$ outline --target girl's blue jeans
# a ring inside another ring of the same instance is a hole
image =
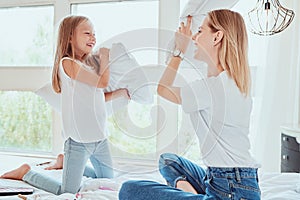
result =
[[[31,170],[23,176],[23,180],[32,185],[36,187],[47,191],[57,195],[64,193],[77,193],[81,185],[82,175],[94,178],[112,178],[113,174],[112,161],[108,143],[106,139],[102,141],[98,142],[88,143],[79,143],[69,138],[65,141],[64,148],[64,157],[63,170],[62,181],[58,181],[53,178],[46,175]],[[93,168],[85,166],[89,158],[93,167]]]
[[[210,167],[205,171],[204,169],[188,160],[173,154],[166,153],[161,155],[159,163],[159,169],[162,175],[166,180],[168,185],[166,185],[151,181],[128,181],[123,184],[119,193],[119,200],[154,200],[158,199],[167,200],[178,200],[182,199],[197,200],[209,199],[232,200],[260,200],[260,191],[258,183],[257,169],[251,168],[218,168]],[[178,180],[187,180],[194,188],[198,194],[189,193],[175,188]]]

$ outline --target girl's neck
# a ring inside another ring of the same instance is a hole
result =
[[[85,62],[84,61],[86,57],[86,54],[82,55],[75,55],[75,59],[81,62]]]

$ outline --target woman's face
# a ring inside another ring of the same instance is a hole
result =
[[[211,29],[208,25],[208,18],[206,17],[203,23],[199,28],[199,30],[192,38],[194,41],[195,46],[196,44],[196,49],[194,53],[194,58],[205,62],[209,62],[212,58],[211,56],[214,49],[214,38],[215,34],[213,33]]]
[[[81,58],[85,55],[91,53],[92,50],[96,43],[95,32],[93,26],[90,21],[83,21],[76,27],[75,31],[74,36],[72,39],[73,44],[75,49],[75,53],[77,57]]]

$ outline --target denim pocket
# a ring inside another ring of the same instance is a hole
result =
[[[257,178],[242,178],[242,182],[240,183],[234,183],[233,186],[232,190],[238,195],[238,199],[243,200],[251,199],[252,200],[259,200],[261,195],[261,194],[258,183],[256,179]]]
[[[213,176],[210,176],[206,181],[207,190],[209,195],[217,197],[221,199],[229,199],[232,197],[230,189],[230,184],[227,178],[217,178]]]

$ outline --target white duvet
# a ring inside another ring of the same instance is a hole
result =
[[[158,171],[148,170],[148,168],[141,166],[131,166],[129,165],[124,168],[122,173],[118,172],[114,179],[92,179],[84,178],[81,190],[76,194],[70,194],[68,193],[57,196],[38,189],[36,189],[33,195],[28,195],[27,200],[118,200],[118,191],[124,181],[129,180],[151,180],[165,183]],[[262,193],[262,200],[300,200],[300,173],[259,173],[259,182]],[[4,179],[0,179],[0,185],[21,186],[32,187],[24,182]],[[61,169],[56,171],[45,171],[41,173],[48,173],[51,177],[61,178]],[[16,196],[11,197],[0,197],[0,199],[11,200],[21,200]],[[126,170],[135,171],[134,173],[125,173]]]

